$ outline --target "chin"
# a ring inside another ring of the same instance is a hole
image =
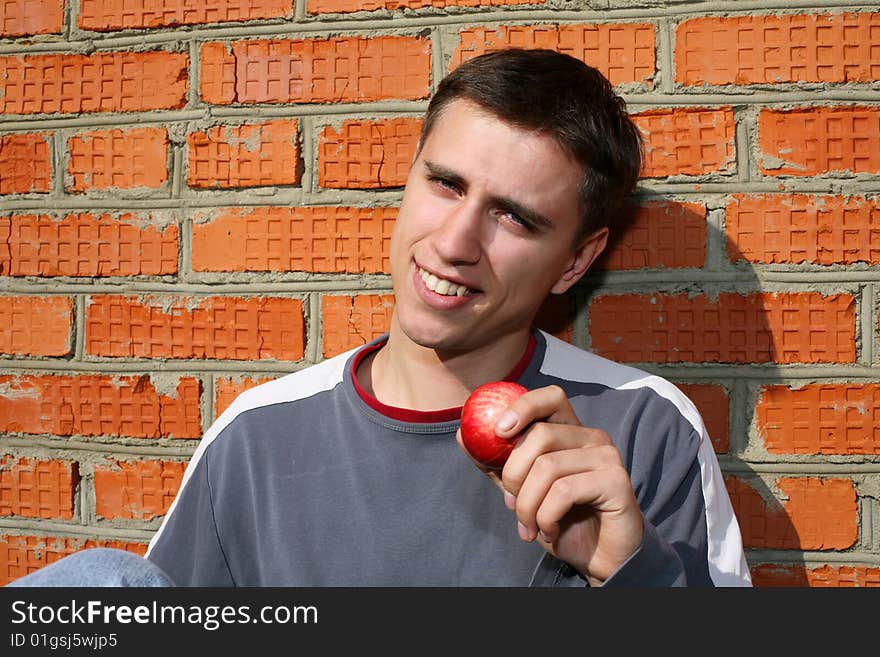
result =
[[[409,341],[421,347],[440,351],[455,350],[460,350],[466,347],[465,341],[466,337],[460,330],[452,329],[448,326],[442,325],[432,325],[428,323],[408,323],[401,320],[400,325],[401,331]]]

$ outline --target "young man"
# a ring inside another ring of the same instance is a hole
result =
[[[705,428],[694,406],[672,385],[658,377],[602,359],[533,329],[533,318],[548,294],[562,294],[575,285],[602,251],[620,205],[636,185],[641,161],[639,134],[606,79],[576,59],[550,51],[508,50],[471,59],[443,80],[430,104],[391,242],[391,274],[396,302],[389,333],[369,345],[244,392],[210,428],[189,464],[179,493],[146,555],[180,586],[597,586],[750,585],[738,526]],[[461,405],[476,386],[497,379],[517,380],[530,390],[511,405],[495,431],[516,444],[502,471],[480,470],[464,451],[458,431]]]
[[[739,532],[706,431],[693,405],[666,381],[589,354],[532,329],[535,314],[547,295],[569,291],[605,247],[611,221],[636,182],[640,167],[640,139],[621,102],[602,75],[577,60],[554,52],[509,50],[472,59],[447,76],[432,99],[391,241],[391,273],[396,303],[388,335],[362,348],[245,392],[209,430],[188,467],[180,493],[150,545],[147,557],[183,585],[671,585],[749,585]],[[484,382],[505,378],[518,380],[531,391],[514,402],[500,434],[517,442],[501,472],[481,473],[458,445],[460,408],[471,390]]]

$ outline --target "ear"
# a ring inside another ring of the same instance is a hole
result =
[[[549,291],[553,294],[562,294],[569,290],[587,271],[592,264],[605,248],[608,241],[609,231],[607,227],[603,227],[583,239],[577,249],[575,250],[560,277]]]

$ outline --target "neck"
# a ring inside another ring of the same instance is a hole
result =
[[[484,383],[505,378],[521,359],[527,347],[530,336],[528,331],[502,337],[488,345],[464,352],[445,352],[416,344],[393,326],[388,341],[382,349],[364,360],[358,372],[358,381],[367,391],[386,405],[415,410],[428,411],[460,407],[473,389]]]

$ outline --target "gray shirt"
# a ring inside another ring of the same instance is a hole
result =
[[[455,440],[460,408],[428,414],[384,407],[357,387],[352,371],[365,355],[384,343],[385,338],[244,392],[210,427],[188,465],[180,490],[146,554],[181,586],[585,586],[585,580],[564,563],[517,536],[515,515],[505,507],[500,491],[462,453]],[[604,359],[538,331],[516,379],[529,389],[555,384],[563,387],[583,425],[606,430],[619,450],[630,475],[645,521],[644,540],[637,552],[606,582],[606,586],[747,586],[751,584],[738,527],[708,435],[695,407],[675,386],[659,377]]]

